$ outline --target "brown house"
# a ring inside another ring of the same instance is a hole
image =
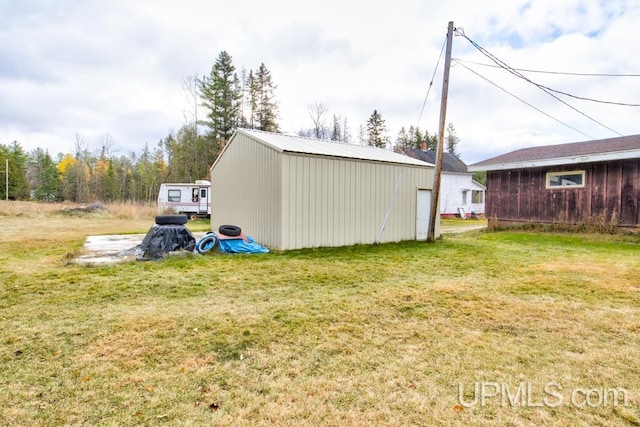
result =
[[[468,171],[487,171],[486,216],[495,219],[500,223],[530,222],[543,223],[556,222],[578,224],[598,220],[615,221],[619,227],[629,227],[636,228],[640,226],[639,204],[640,196],[640,134],[623,137],[521,149],[470,165]]]

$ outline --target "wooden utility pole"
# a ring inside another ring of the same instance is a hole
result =
[[[429,226],[427,236],[427,241],[435,241],[435,228],[439,211],[438,207],[439,203],[441,181],[445,126],[450,66],[451,62],[452,41],[454,28],[453,27],[453,21],[449,21],[448,26],[445,61],[441,103],[440,116],[435,166],[435,172],[431,202],[431,210],[429,220]]]

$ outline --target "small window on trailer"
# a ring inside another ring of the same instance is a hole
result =
[[[171,202],[180,202],[181,198],[181,190],[177,189],[172,189],[168,190],[168,201]]]
[[[585,170],[578,170],[576,171],[548,172],[546,175],[546,188],[548,189],[568,187],[576,188],[580,188],[584,187],[585,179]]]

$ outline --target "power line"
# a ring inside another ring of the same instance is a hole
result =
[[[587,137],[587,138],[594,139],[593,137],[558,119],[545,112],[510,92],[492,81],[473,70],[465,65],[459,61],[454,59],[455,62],[466,69],[475,74],[489,83],[532,108],[548,117],[557,122]]]
[[[419,125],[429,94],[434,82],[435,76],[446,45],[447,39],[447,37],[445,37],[438,60],[434,69],[434,71],[424,100],[417,124],[418,125]]]
[[[540,70],[517,68],[512,68],[513,70],[534,73],[544,74],[561,75],[574,76],[597,77],[640,77],[640,74],[620,74],[598,73],[586,73],[568,72],[564,72],[544,70]],[[498,65],[482,63],[456,58],[452,59],[458,62],[463,62],[470,63],[476,65],[488,67],[499,68],[504,68]]]
[[[501,67],[515,76],[524,80],[534,85],[550,96],[592,121],[598,124],[616,134],[622,137],[622,134],[607,126],[574,107],[551,92],[563,94],[571,97],[599,102],[604,102],[590,99],[576,97],[567,93],[554,90],[531,80],[502,61],[473,41],[464,34],[464,30],[458,33],[466,39],[484,55],[486,56]],[[603,103],[609,103],[608,101]]]

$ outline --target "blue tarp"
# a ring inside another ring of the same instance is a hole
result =
[[[217,246],[220,252],[225,253],[246,253],[250,254],[261,253],[268,253],[269,249],[256,243],[250,235],[246,235],[246,242],[243,238],[231,239],[227,238],[221,239],[217,236],[215,232],[209,232],[196,243],[196,250],[201,253],[204,253],[209,251]]]

